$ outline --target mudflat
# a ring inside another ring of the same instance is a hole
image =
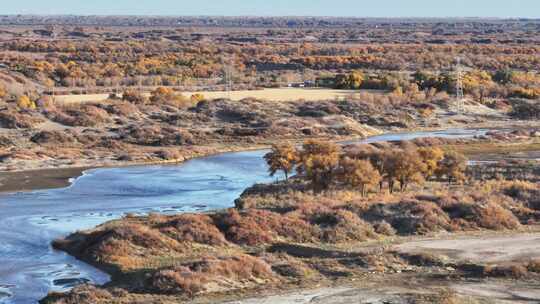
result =
[[[12,172],[0,172],[0,193],[11,192],[29,191],[39,189],[50,189],[67,187],[71,184],[70,179],[80,177],[86,169],[90,169],[87,167],[78,167],[76,168],[68,168],[48,169]]]

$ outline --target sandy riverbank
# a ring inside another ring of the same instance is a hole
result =
[[[75,167],[73,168],[57,168],[37,170],[13,172],[0,172],[0,193],[13,192],[30,191],[40,189],[50,189],[67,187],[71,184],[71,180],[81,176],[85,170],[90,169],[87,167]]]
[[[84,171],[92,169],[103,168],[110,168],[157,165],[171,165],[180,164],[191,159],[225,153],[257,150],[268,148],[268,145],[255,145],[246,147],[237,147],[217,148],[185,156],[181,159],[166,161],[160,161],[138,162],[120,161],[113,163],[97,162],[88,166],[79,166],[56,168],[50,168],[35,170],[25,170],[9,172],[0,172],[0,193],[9,193],[61,188],[68,187],[77,178],[83,175]]]

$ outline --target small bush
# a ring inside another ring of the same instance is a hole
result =
[[[109,115],[105,110],[93,105],[87,104],[83,105],[78,105],[68,106],[63,109],[58,108],[48,109],[45,113],[47,117],[54,121],[65,125],[72,126],[91,127],[105,123],[109,123],[112,121]]]
[[[526,266],[521,265],[512,265],[508,266],[484,266],[484,275],[490,277],[506,277],[510,278],[519,279],[524,277],[528,275],[528,271]]]
[[[498,205],[491,203],[483,205],[476,205],[472,206],[473,220],[479,227],[483,228],[496,230],[513,229],[517,229],[521,227],[520,223],[513,213],[505,209]]]
[[[38,144],[45,144],[58,145],[74,143],[77,141],[75,136],[64,131],[41,131],[31,137],[31,141]]]
[[[235,257],[211,258],[205,258],[196,262],[172,269],[160,271],[153,275],[149,284],[155,292],[166,294],[186,294],[192,296],[205,291],[211,285],[226,285],[226,289],[242,288],[248,285],[258,285],[264,281],[273,280],[275,276],[268,264],[257,258],[246,255],[240,255]]]
[[[231,210],[227,213],[216,217],[217,224],[220,229],[225,232],[227,239],[237,244],[248,245],[270,244],[280,238],[300,242],[307,242],[313,240],[316,233],[308,223],[298,218],[280,215],[280,214],[264,210],[250,210],[244,213],[240,213],[235,210]]]
[[[92,304],[105,302],[113,299],[113,295],[109,291],[90,285],[82,285],[76,287],[67,293],[51,293],[43,300],[39,303],[50,304],[48,303],[77,304]]]
[[[214,224],[213,220],[207,215],[184,214],[182,215],[176,216],[164,223],[160,223],[157,227],[160,231],[173,238],[181,242],[193,242],[216,246],[222,246],[228,244],[224,236],[218,228]]]
[[[126,90],[122,95],[122,100],[127,101],[131,103],[138,104],[143,104],[147,103],[148,99],[144,96],[138,91],[132,90]]]
[[[536,259],[531,261],[530,261],[527,266],[528,271],[536,273],[540,273],[540,259]]]
[[[390,236],[392,236],[396,234],[396,230],[387,222],[383,220],[383,221],[378,222],[373,225],[374,228],[376,233],[383,235]]]

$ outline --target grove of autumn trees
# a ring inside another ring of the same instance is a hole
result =
[[[282,172],[286,179],[296,170],[298,177],[308,181],[316,192],[326,190],[333,186],[340,186],[356,189],[365,195],[370,191],[383,190],[385,185],[392,194],[398,185],[400,191],[406,191],[411,184],[421,185],[427,180],[444,180],[450,183],[455,182],[459,183],[465,181],[465,171],[467,167],[467,159],[462,155],[453,151],[446,152],[437,147],[426,147],[418,148],[414,147],[396,148],[375,151],[367,149],[358,153],[352,154],[344,152],[340,145],[328,141],[308,140],[299,149],[290,143],[275,144],[264,157],[269,167],[270,176],[274,176],[278,172]]]
[[[451,23],[424,21],[413,26],[425,29],[425,35],[420,36],[408,30],[396,35],[394,30],[385,30],[385,26],[368,23],[357,24],[351,29],[306,28],[274,29],[262,31],[245,28],[238,32],[216,27],[210,35],[201,29],[161,29],[153,31],[131,29],[129,37],[112,29],[103,28],[97,32],[94,27],[82,27],[78,31],[86,33],[84,39],[72,39],[68,30],[56,38],[36,39],[33,35],[21,34],[0,44],[0,63],[10,71],[26,76],[46,87],[89,88],[125,86],[188,86],[201,80],[204,85],[217,85],[221,79],[225,65],[232,65],[237,83],[270,85],[279,76],[288,73],[303,74],[307,71],[320,75],[325,73],[338,74],[338,86],[352,88],[370,83],[353,71],[363,70],[365,74],[376,72],[423,71],[438,73],[451,70],[457,53],[462,56],[464,65],[472,69],[492,74],[500,74],[507,70],[524,71],[535,71],[540,63],[538,55],[540,49],[534,39],[524,41],[524,36],[529,36],[529,30],[513,23],[504,24],[505,31],[498,34],[499,22],[492,24],[487,20],[476,33],[455,29]],[[485,35],[494,43],[474,42],[479,35]],[[447,26],[446,30],[455,34],[440,36],[441,26]],[[310,42],[305,41],[306,36],[313,37]],[[396,23],[392,28],[402,26]],[[283,43],[273,43],[277,39]]]
[[[354,70],[348,73],[343,73],[324,78],[333,80],[327,83],[333,88],[355,90],[362,89],[391,91],[400,95],[404,93],[435,92],[445,92],[451,94],[455,93],[457,80],[454,72],[450,71],[440,72],[430,72],[421,70],[411,73],[404,73],[385,71],[367,74],[359,70]],[[504,98],[511,97],[529,99],[540,99],[540,75],[535,73],[509,70],[497,70],[492,72],[476,69],[463,72],[463,85],[464,93],[473,97],[478,101],[483,102],[488,98]]]

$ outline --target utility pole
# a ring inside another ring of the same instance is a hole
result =
[[[456,61],[456,112],[461,115],[464,111],[464,96],[462,75],[461,58],[457,56]]]

